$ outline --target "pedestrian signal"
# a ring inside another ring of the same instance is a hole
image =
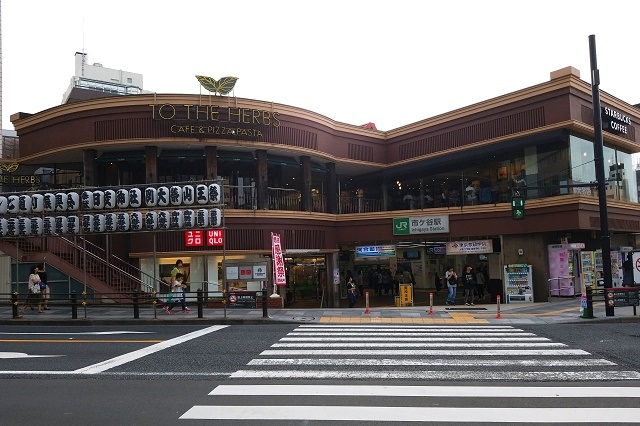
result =
[[[515,220],[521,220],[525,218],[525,210],[524,197],[520,196],[512,196],[511,202],[512,210],[512,218]]]

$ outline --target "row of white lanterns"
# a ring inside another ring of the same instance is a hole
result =
[[[21,214],[66,211],[139,208],[144,206],[149,208],[156,207],[201,205],[220,204],[221,200],[220,184],[199,185],[180,185],[154,187],[111,190],[86,190],[79,192],[67,192],[53,193],[0,196],[0,214]]]
[[[86,214],[79,216],[72,215],[66,216],[26,217],[0,218],[0,237],[15,237],[68,235],[87,234],[110,232],[119,232],[153,230],[166,230],[217,227],[221,226],[222,216],[219,208],[210,209],[158,211],[138,212],[125,212],[101,214]]]

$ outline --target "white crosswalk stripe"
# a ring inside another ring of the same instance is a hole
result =
[[[231,379],[255,381],[264,380],[267,384],[234,384],[217,386],[209,395],[215,399],[241,396],[242,404],[229,404],[228,399],[218,404],[193,406],[180,419],[265,421],[385,422],[391,424],[401,422],[442,422],[448,424],[465,422],[540,423],[631,423],[640,420],[640,387],[613,386],[613,382],[640,380],[640,373],[617,368],[616,363],[596,357],[586,351],[508,326],[460,326],[336,325],[306,324],[298,327],[249,362],[246,368],[232,373]],[[545,383],[605,382],[599,387],[559,386],[541,386]],[[541,398],[551,402],[538,408],[513,402],[525,398]],[[288,397],[288,404],[264,405],[261,397]],[[463,402],[464,398],[485,399],[481,406]],[[319,405],[313,397],[341,397]],[[307,384],[280,384],[282,380],[304,380]],[[339,384],[308,384],[309,380],[334,381]],[[346,397],[356,399],[353,403],[332,405]],[[607,401],[618,401],[622,396],[626,402],[617,407]],[[520,386],[500,386],[511,382],[524,384]],[[403,404],[394,403],[393,397],[402,398]],[[377,385],[374,381],[384,381],[385,385]],[[421,385],[405,386],[415,381]]]

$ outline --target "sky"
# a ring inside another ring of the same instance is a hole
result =
[[[636,54],[640,35],[632,18],[640,15],[640,2],[632,0],[609,2],[585,0],[524,1],[474,0],[421,1],[335,0],[312,1],[260,0],[219,1],[215,0],[111,0],[107,2],[80,0],[3,0],[2,5],[2,128],[13,129],[9,116],[17,112],[35,113],[59,105],[74,73],[74,52],[86,52],[89,63],[99,62],[105,67],[143,74],[145,90],[161,93],[201,93],[195,75],[238,77],[233,96],[275,102],[309,110],[340,122],[357,125],[374,122],[379,130],[390,130],[479,102],[548,81],[550,72],[569,66],[580,69],[582,79],[590,83],[589,35],[595,34],[602,90],[632,104],[640,103],[640,55]]]

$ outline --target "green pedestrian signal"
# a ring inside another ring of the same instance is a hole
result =
[[[525,218],[525,210],[524,197],[520,196],[512,196],[511,200],[512,212],[512,219],[517,220],[521,220]]]

